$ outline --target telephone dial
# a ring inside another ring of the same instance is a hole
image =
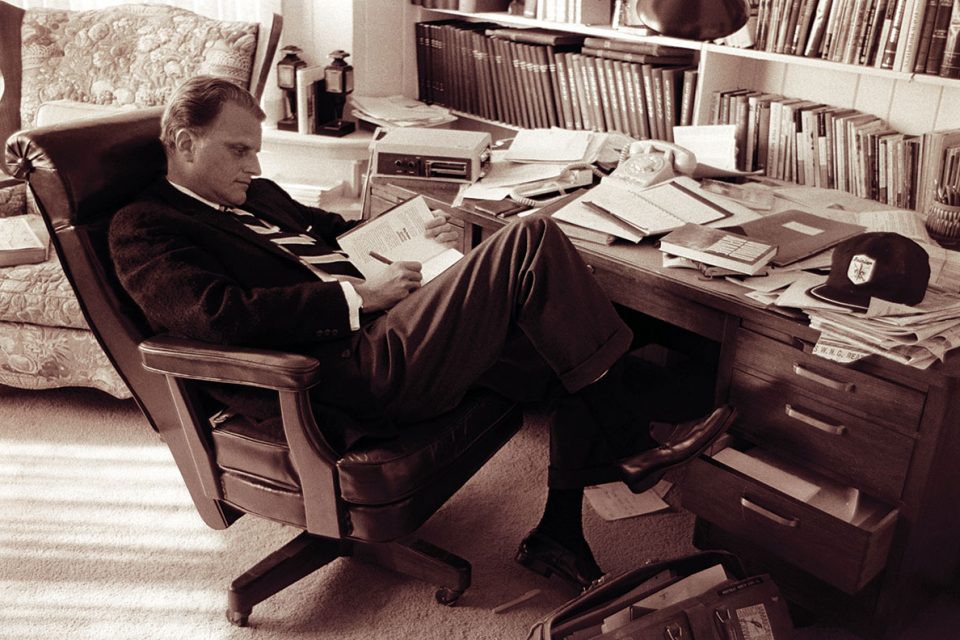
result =
[[[692,176],[697,166],[697,160],[693,153],[681,146],[672,143],[656,140],[646,140],[632,143],[622,151],[617,168],[610,175],[638,187],[647,187],[669,179],[679,174]]]

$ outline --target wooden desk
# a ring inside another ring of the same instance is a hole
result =
[[[801,312],[767,309],[743,296],[744,289],[724,281],[701,281],[693,270],[662,269],[660,252],[648,244],[606,246],[579,244],[586,263],[614,301],[720,343],[721,354],[716,386],[716,400],[734,402],[742,416],[733,430],[737,448],[761,447],[764,452],[801,466],[819,478],[859,489],[864,512],[872,516],[850,522],[764,485],[716,461],[701,458],[688,465],[683,484],[683,505],[698,515],[694,541],[698,546],[730,548],[755,569],[770,572],[790,600],[822,615],[836,617],[862,635],[895,638],[935,589],[954,579],[960,548],[960,401],[960,354],[926,372],[874,356],[845,367],[810,354],[818,336]],[[467,248],[509,221],[470,206],[450,207],[457,185],[414,180],[374,179],[369,197],[372,214],[421,192],[433,206],[447,210],[462,223]]]

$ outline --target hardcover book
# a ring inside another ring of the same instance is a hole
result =
[[[724,229],[717,229],[688,223],[664,236],[660,241],[660,250],[671,255],[683,257],[706,264],[726,268],[744,275],[755,275],[765,267],[777,252],[776,246]]]
[[[39,218],[26,215],[18,215],[0,219],[0,266],[11,266],[43,262],[48,258],[48,237]]]
[[[744,224],[739,228],[746,237],[779,247],[771,262],[776,266],[784,266],[816,254],[829,248],[840,242],[865,231],[864,226],[825,218],[811,213],[798,210],[789,210],[762,217]]]

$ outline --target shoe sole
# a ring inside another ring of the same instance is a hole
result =
[[[638,494],[648,490],[655,486],[669,470],[676,468],[690,461],[699,456],[717,440],[717,439],[726,432],[738,416],[738,412],[736,408],[732,407],[729,413],[720,424],[716,432],[709,438],[694,452],[688,457],[668,465],[648,475],[641,480],[635,483],[627,483],[631,491]]]

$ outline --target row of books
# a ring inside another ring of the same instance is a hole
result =
[[[756,49],[779,53],[799,55],[904,72],[929,74],[952,78],[960,77],[960,0],[761,0],[758,8],[756,42]]]
[[[615,39],[558,33],[537,29],[506,28],[493,24],[445,20],[416,23],[419,99],[491,120],[528,128],[560,127],[596,131],[618,131],[639,139],[651,138],[672,140],[672,126],[692,123],[697,74],[691,51],[656,44],[619,41]]]
[[[894,131],[881,118],[849,108],[843,108],[744,89],[714,92],[711,97],[712,124],[735,124],[738,150],[738,168],[749,171],[760,170],[770,177],[794,182],[803,185],[843,190],[857,196],[904,208],[916,208],[923,138]]]
[[[523,10],[524,17],[553,22],[601,25],[612,25],[612,19],[613,2],[609,0],[525,0]]]

